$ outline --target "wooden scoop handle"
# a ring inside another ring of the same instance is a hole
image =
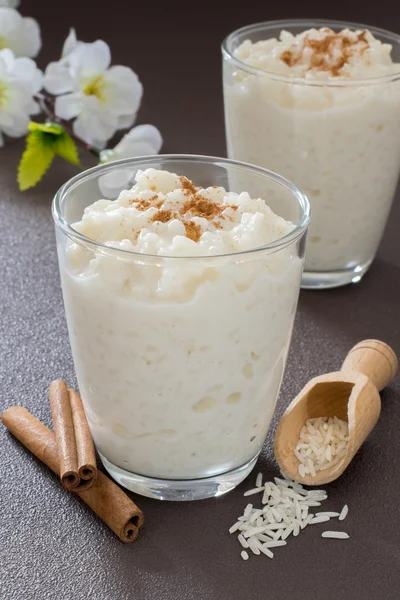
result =
[[[393,380],[398,368],[398,361],[393,349],[383,342],[378,340],[365,340],[360,342],[351,349],[346,358],[342,366],[342,372],[355,371],[364,374],[373,382],[379,391],[388,385]]]

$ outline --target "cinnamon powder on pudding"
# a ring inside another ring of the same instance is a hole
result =
[[[181,189],[185,191],[194,194],[198,191],[198,189],[189,179],[184,176],[180,176],[179,178],[181,183]]]
[[[153,216],[151,219],[152,222],[160,221],[158,222],[166,223],[170,221],[176,217],[174,212],[170,210],[158,210]]]
[[[147,200],[142,199],[142,200],[133,199],[129,202],[131,203],[135,203],[135,208],[140,211],[145,211],[152,207],[159,208],[163,205],[163,200],[159,199],[157,194],[156,194]]]
[[[187,199],[179,210],[179,212],[172,210],[166,210],[162,209],[163,201],[158,199],[157,195],[147,200],[138,201],[135,207],[139,210],[147,210],[148,208],[155,207],[159,209],[150,220],[153,222],[167,223],[172,220],[176,219],[182,222],[185,228],[185,236],[197,243],[201,239],[202,231],[201,226],[189,219],[196,217],[200,217],[212,222],[216,229],[222,229],[222,224],[215,219],[219,218],[224,220],[226,216],[222,215],[222,212],[229,207],[233,210],[238,210],[236,205],[231,206],[215,202],[198,193],[199,189],[190,180],[181,175],[180,180],[182,189]]]
[[[357,54],[362,55],[370,46],[366,36],[366,30],[358,33],[355,39],[345,32],[335,33],[331,28],[324,28],[320,31],[326,35],[321,39],[313,39],[309,34],[305,36],[302,45],[298,48],[289,49],[283,52],[279,57],[284,63],[291,67],[302,64],[311,50],[309,58],[310,64],[307,70],[316,69],[329,72],[333,76],[337,76],[346,75],[342,71],[343,67]]]
[[[190,221],[184,221],[186,236],[187,237],[195,242],[199,241],[202,234],[201,227],[197,224]]]

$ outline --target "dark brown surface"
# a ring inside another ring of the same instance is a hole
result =
[[[252,600],[256,598],[306,600],[310,597],[325,600],[396,600],[400,595],[399,473],[400,381],[384,392],[382,419],[343,477],[327,487],[329,498],[323,509],[338,510],[346,501],[351,509],[343,528],[352,536],[347,542],[320,539],[321,526],[310,527],[285,547],[277,549],[273,561],[254,556],[246,563],[240,559],[238,543],[226,530],[245,506],[244,489],[254,481],[254,475],[237,490],[219,499],[185,504],[165,503],[134,497],[147,516],[141,537],[134,545],[123,545],[75,496],[65,493],[54,476],[4,431],[0,430],[0,600]],[[376,3],[336,1],[325,12],[317,0],[273,5],[264,2],[238,9],[228,3],[166,4],[156,10],[153,4],[114,0],[101,11],[99,1],[56,3],[22,0],[22,12],[36,17],[42,25],[45,47],[40,56],[41,64],[57,57],[69,25],[77,27],[80,39],[103,38],[111,44],[114,63],[130,64],[140,75],[145,91],[139,122],[152,122],[160,128],[165,138],[164,151],[225,155],[219,45],[223,36],[240,25],[273,18],[312,16],[358,20],[400,31],[400,13],[393,0]],[[23,144],[15,141],[0,153],[0,271],[0,359],[1,407],[21,403],[50,426],[47,386],[52,379],[65,378],[71,386],[76,384],[69,347],[60,290],[50,205],[54,192],[75,170],[60,161],[34,192],[18,194],[14,172]],[[371,271],[359,285],[328,292],[302,292],[291,351],[276,418],[310,377],[339,367],[348,349],[362,338],[380,337],[400,352],[400,249],[399,238],[400,202],[397,198],[383,243]],[[258,466],[267,477],[277,474],[272,452],[274,421]]]

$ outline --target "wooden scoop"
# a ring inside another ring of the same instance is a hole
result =
[[[398,367],[398,362],[394,351],[383,342],[376,340],[366,340],[359,343],[350,350],[339,372],[335,372],[320,376],[311,380],[291,403],[280,420],[274,442],[275,455],[280,467],[285,474],[294,480],[307,485],[322,485],[337,479],[344,471],[362,444],[374,427],[380,415],[381,403],[379,392],[393,380]],[[302,428],[307,420],[311,418],[335,416],[349,423],[349,441],[346,453],[342,459],[331,467],[317,472],[315,477],[308,475],[301,477],[298,471],[299,462],[294,453]]]

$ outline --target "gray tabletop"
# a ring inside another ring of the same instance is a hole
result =
[[[275,554],[274,560],[253,556],[247,563],[240,559],[237,541],[226,532],[245,506],[243,491],[254,482],[254,474],[234,492],[218,499],[191,503],[166,503],[135,497],[147,519],[138,542],[125,546],[76,497],[63,491],[55,477],[0,427],[0,600],[197,600],[270,598],[275,600],[342,597],[348,600],[397,599],[400,587],[400,539],[398,522],[400,430],[400,379],[382,393],[383,407],[381,419],[343,477],[326,487],[329,497],[323,510],[338,510],[347,502],[351,510],[344,526],[351,536],[346,542],[320,539],[321,526],[311,527]],[[400,31],[400,16],[390,0],[381,2],[378,16],[366,4],[361,15],[341,1],[335,3],[334,14],[321,15],[320,4],[312,1],[280,7],[279,11],[255,5],[241,12],[222,4],[202,3],[179,11],[169,4],[158,8],[116,0],[101,11],[97,1],[50,4],[22,1],[22,12],[36,17],[42,25],[45,48],[39,60],[44,65],[57,56],[70,24],[76,26],[81,39],[103,38],[111,44],[114,63],[129,64],[140,74],[145,92],[139,122],[152,122],[160,128],[165,138],[164,151],[225,155],[220,74],[219,42],[225,34],[243,24],[272,18],[314,15],[359,20]],[[76,384],[62,305],[50,204],[55,191],[75,170],[59,160],[39,186],[29,193],[18,193],[14,172],[24,144],[17,140],[1,150],[0,175],[0,314],[0,409],[20,403],[50,426],[47,385],[56,376]],[[288,364],[277,410],[258,467],[268,479],[278,473],[271,448],[277,417],[311,376],[337,369],[349,348],[362,338],[380,337],[400,353],[400,248],[398,230],[400,202],[397,197],[376,262],[360,285],[323,292],[302,292]]]

